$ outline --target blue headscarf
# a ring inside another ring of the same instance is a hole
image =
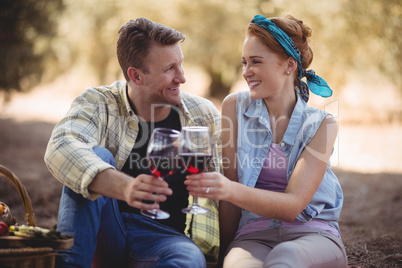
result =
[[[315,94],[324,97],[329,97],[332,95],[332,91],[324,79],[317,75],[315,73],[313,70],[307,70],[302,67],[301,53],[294,43],[292,39],[281,29],[273,22],[261,15],[256,15],[250,23],[255,23],[266,30],[271,33],[282,46],[285,50],[288,55],[296,60],[298,64],[298,77],[300,82],[298,86],[299,88],[299,93],[302,97],[305,102],[307,102],[309,98],[309,89]],[[300,79],[306,76],[307,84]]]

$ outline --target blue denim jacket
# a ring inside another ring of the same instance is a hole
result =
[[[254,100],[250,99],[249,92],[239,92],[237,98],[236,109],[238,124],[237,153],[238,177],[240,183],[254,188],[272,141],[272,134],[268,112],[263,99]],[[288,160],[287,179],[289,181],[297,161],[300,155],[313,137],[324,119],[328,113],[319,109],[308,107],[306,103],[298,96],[297,102],[291,116],[289,124],[284,136],[280,144]],[[338,180],[334,173],[330,169],[330,162],[328,165],[324,177],[318,189],[310,202],[307,206],[296,219],[305,222],[315,219],[326,221],[332,226],[339,230],[337,221],[341,212],[343,201],[343,193]],[[239,229],[245,224],[260,218],[260,216],[242,209],[242,216],[239,225]],[[280,221],[273,219],[270,223],[270,228],[276,228],[280,226]]]

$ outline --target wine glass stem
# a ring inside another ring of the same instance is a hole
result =
[[[162,181],[165,179],[163,178],[158,176],[158,179]],[[157,213],[158,209],[153,209],[154,212]],[[159,201],[155,201],[155,204],[159,204]]]
[[[193,206],[197,206],[198,207],[199,206],[198,201],[198,197],[194,196],[193,197]]]
[[[200,207],[198,203],[198,197],[194,196],[193,197],[193,202],[192,206]],[[206,172],[207,171],[206,166],[205,159],[204,162],[204,168],[202,172]]]

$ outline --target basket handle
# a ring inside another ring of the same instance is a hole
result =
[[[27,225],[30,226],[36,226],[36,223],[35,214],[34,214],[31,200],[26,189],[17,176],[4,166],[0,164],[0,174],[4,175],[6,177],[13,183],[17,190],[19,194],[26,212]]]

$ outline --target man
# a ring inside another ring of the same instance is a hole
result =
[[[184,184],[185,174],[178,172],[162,181],[149,173],[144,162],[146,147],[152,131],[155,127],[165,127],[180,130],[182,126],[201,125],[209,127],[215,144],[215,156],[220,157],[220,117],[214,105],[208,100],[180,92],[180,85],[186,82],[182,66],[183,56],[179,43],[184,41],[185,36],[178,31],[143,18],[127,22],[118,32],[117,54],[126,82],[117,81],[110,85],[88,89],[75,99],[66,117],[59,122],[54,129],[45,154],[45,161],[52,174],[64,184],[59,210],[58,231],[75,236],[74,247],[68,250],[60,250],[57,265],[90,267],[91,263],[97,267],[120,267],[125,266],[152,267],[156,266],[173,267],[206,267],[205,255],[215,256],[219,249],[216,245],[220,235],[214,229],[217,225],[217,210],[212,201],[205,199],[212,210],[209,214],[192,217],[179,211],[188,204],[189,195]],[[156,220],[141,216],[139,210],[160,208],[169,212],[171,216],[166,220]],[[212,169],[219,170],[218,163]]]

